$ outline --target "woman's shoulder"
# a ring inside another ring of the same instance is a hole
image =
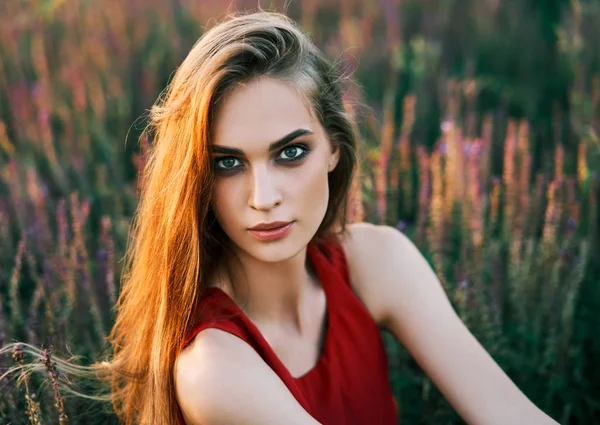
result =
[[[187,424],[201,424],[242,423],[248,424],[279,423],[290,422],[285,419],[294,418],[293,424],[318,425],[294,398],[281,380],[252,347],[238,337],[218,329],[209,328],[202,331],[195,337],[191,344],[180,353],[173,370],[177,402]]]
[[[357,296],[368,309],[376,323],[383,325],[386,319],[385,311],[386,307],[384,292],[380,286],[380,282],[384,281],[383,277],[388,276],[392,269],[392,264],[401,256],[405,258],[411,256],[420,255],[410,240],[401,232],[391,226],[374,224],[365,222],[359,222],[346,225],[346,231],[342,233],[339,239],[346,258],[352,288]],[[396,278],[402,279],[401,275]]]

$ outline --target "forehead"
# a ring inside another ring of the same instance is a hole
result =
[[[243,149],[257,144],[266,146],[271,142],[278,139],[292,131],[301,128],[308,129],[316,133],[319,126],[318,122],[313,116],[305,100],[290,84],[270,78],[261,78],[235,88],[224,97],[216,111],[211,144],[218,145],[236,147]]]

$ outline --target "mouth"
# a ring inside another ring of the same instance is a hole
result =
[[[290,231],[294,223],[293,221],[288,223],[278,224],[270,223],[268,229],[257,230],[256,227],[249,229],[249,232],[257,239],[264,242],[269,241],[280,239],[286,236]]]
[[[251,231],[269,231],[279,229],[292,223],[294,222],[290,222],[276,221],[277,222],[265,223],[261,223],[251,228],[248,229]]]

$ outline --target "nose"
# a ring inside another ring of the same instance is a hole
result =
[[[270,172],[267,166],[258,166],[253,169],[252,176],[251,191],[249,203],[252,208],[261,211],[268,211],[281,203],[282,197],[277,185],[276,177],[274,173]]]

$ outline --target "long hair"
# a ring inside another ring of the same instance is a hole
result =
[[[121,421],[126,425],[139,424],[173,425],[177,423],[173,368],[191,324],[192,313],[199,297],[208,285],[208,277],[223,254],[226,236],[216,220],[210,205],[214,178],[210,149],[210,141],[215,109],[221,99],[236,86],[260,77],[269,77],[285,81],[294,87],[320,122],[331,144],[340,147],[340,159],[336,168],[328,174],[329,202],[324,218],[315,236],[318,241],[345,229],[347,197],[356,162],[356,135],[352,121],[345,111],[342,99],[342,76],[334,64],[330,62],[292,20],[280,13],[262,12],[232,15],[203,34],[178,68],[171,82],[150,110],[150,120],[145,132],[153,142],[141,178],[140,201],[133,220],[121,281],[121,292],[116,306],[117,317],[108,339],[112,346],[112,359],[85,367],[67,367],[68,373],[94,375],[110,386],[110,400]]]

